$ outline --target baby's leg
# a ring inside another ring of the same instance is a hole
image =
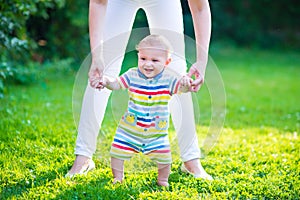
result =
[[[112,157],[111,160],[111,167],[113,175],[114,178],[113,183],[114,184],[118,182],[122,182],[122,181],[124,177],[124,160],[122,160],[115,158]]]
[[[169,186],[168,181],[169,173],[170,175],[171,164],[158,164],[158,185],[163,186]]]

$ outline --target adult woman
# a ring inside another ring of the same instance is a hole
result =
[[[98,86],[93,83],[102,78],[104,72],[111,76],[116,76],[121,72],[119,68],[110,67],[105,69],[104,66],[113,61],[117,63],[122,62],[123,57],[130,34],[136,13],[140,9],[145,10],[151,34],[156,34],[165,35],[173,45],[176,58],[173,58],[173,65],[169,67],[180,73],[185,73],[184,46],[183,25],[181,4],[179,0],[90,0],[89,14],[90,43],[92,55],[92,62],[89,74],[90,85],[88,85],[84,96],[78,130],[78,134],[75,152],[76,158],[68,176],[84,173],[94,168],[94,164],[92,160],[92,156],[96,149],[96,141],[107,103],[110,93],[107,89],[99,91],[93,89]],[[173,123],[177,133],[181,157],[184,163],[182,169],[193,174],[196,177],[207,179],[213,179],[205,172],[200,163],[200,151],[196,134],[191,95],[187,94],[179,96],[170,104]],[[189,76],[195,75],[196,79],[192,83],[192,91],[198,91],[203,82],[207,62],[209,45],[211,30],[211,23],[210,10],[208,0],[188,0],[189,6],[192,15],[197,47],[197,62],[193,64],[189,71]],[[170,36],[170,32],[174,33],[172,37]],[[122,66],[119,64],[114,64],[114,66]]]

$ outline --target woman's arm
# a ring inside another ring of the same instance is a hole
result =
[[[200,85],[204,82],[204,78],[208,57],[209,46],[211,34],[211,15],[210,8],[208,0],[188,0],[189,6],[191,13],[193,21],[196,42],[197,60],[191,67],[189,72],[189,76],[195,75],[196,79],[192,84],[194,88],[193,87],[192,91],[199,91]]]
[[[101,47],[103,39],[103,31],[107,5],[107,0],[90,0],[89,5],[89,27],[90,45],[92,57],[92,63],[89,72],[89,77],[90,83],[92,87],[97,87],[97,83],[102,79],[104,67],[102,60],[102,47]]]

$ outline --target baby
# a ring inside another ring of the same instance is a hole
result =
[[[191,85],[192,79],[187,76],[178,77],[173,73],[166,69],[167,65],[171,62],[171,46],[165,38],[159,35],[149,35],[139,42],[136,48],[138,52],[138,67],[130,69],[118,78],[112,78],[104,76],[102,81],[99,81],[97,88],[101,89],[105,87],[111,90],[128,89],[129,97],[128,108],[120,121],[110,149],[111,161],[111,166],[114,179],[113,183],[122,182],[124,175],[124,160],[128,160],[136,153],[142,153],[148,156],[152,160],[156,162],[158,167],[158,178],[157,183],[161,186],[169,186],[168,181],[172,161],[168,136],[169,116],[169,111],[168,104],[173,94],[177,94],[185,92],[189,92]]]

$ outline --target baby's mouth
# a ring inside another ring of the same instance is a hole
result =
[[[145,68],[143,69],[147,72],[152,72],[154,70],[149,68]]]

